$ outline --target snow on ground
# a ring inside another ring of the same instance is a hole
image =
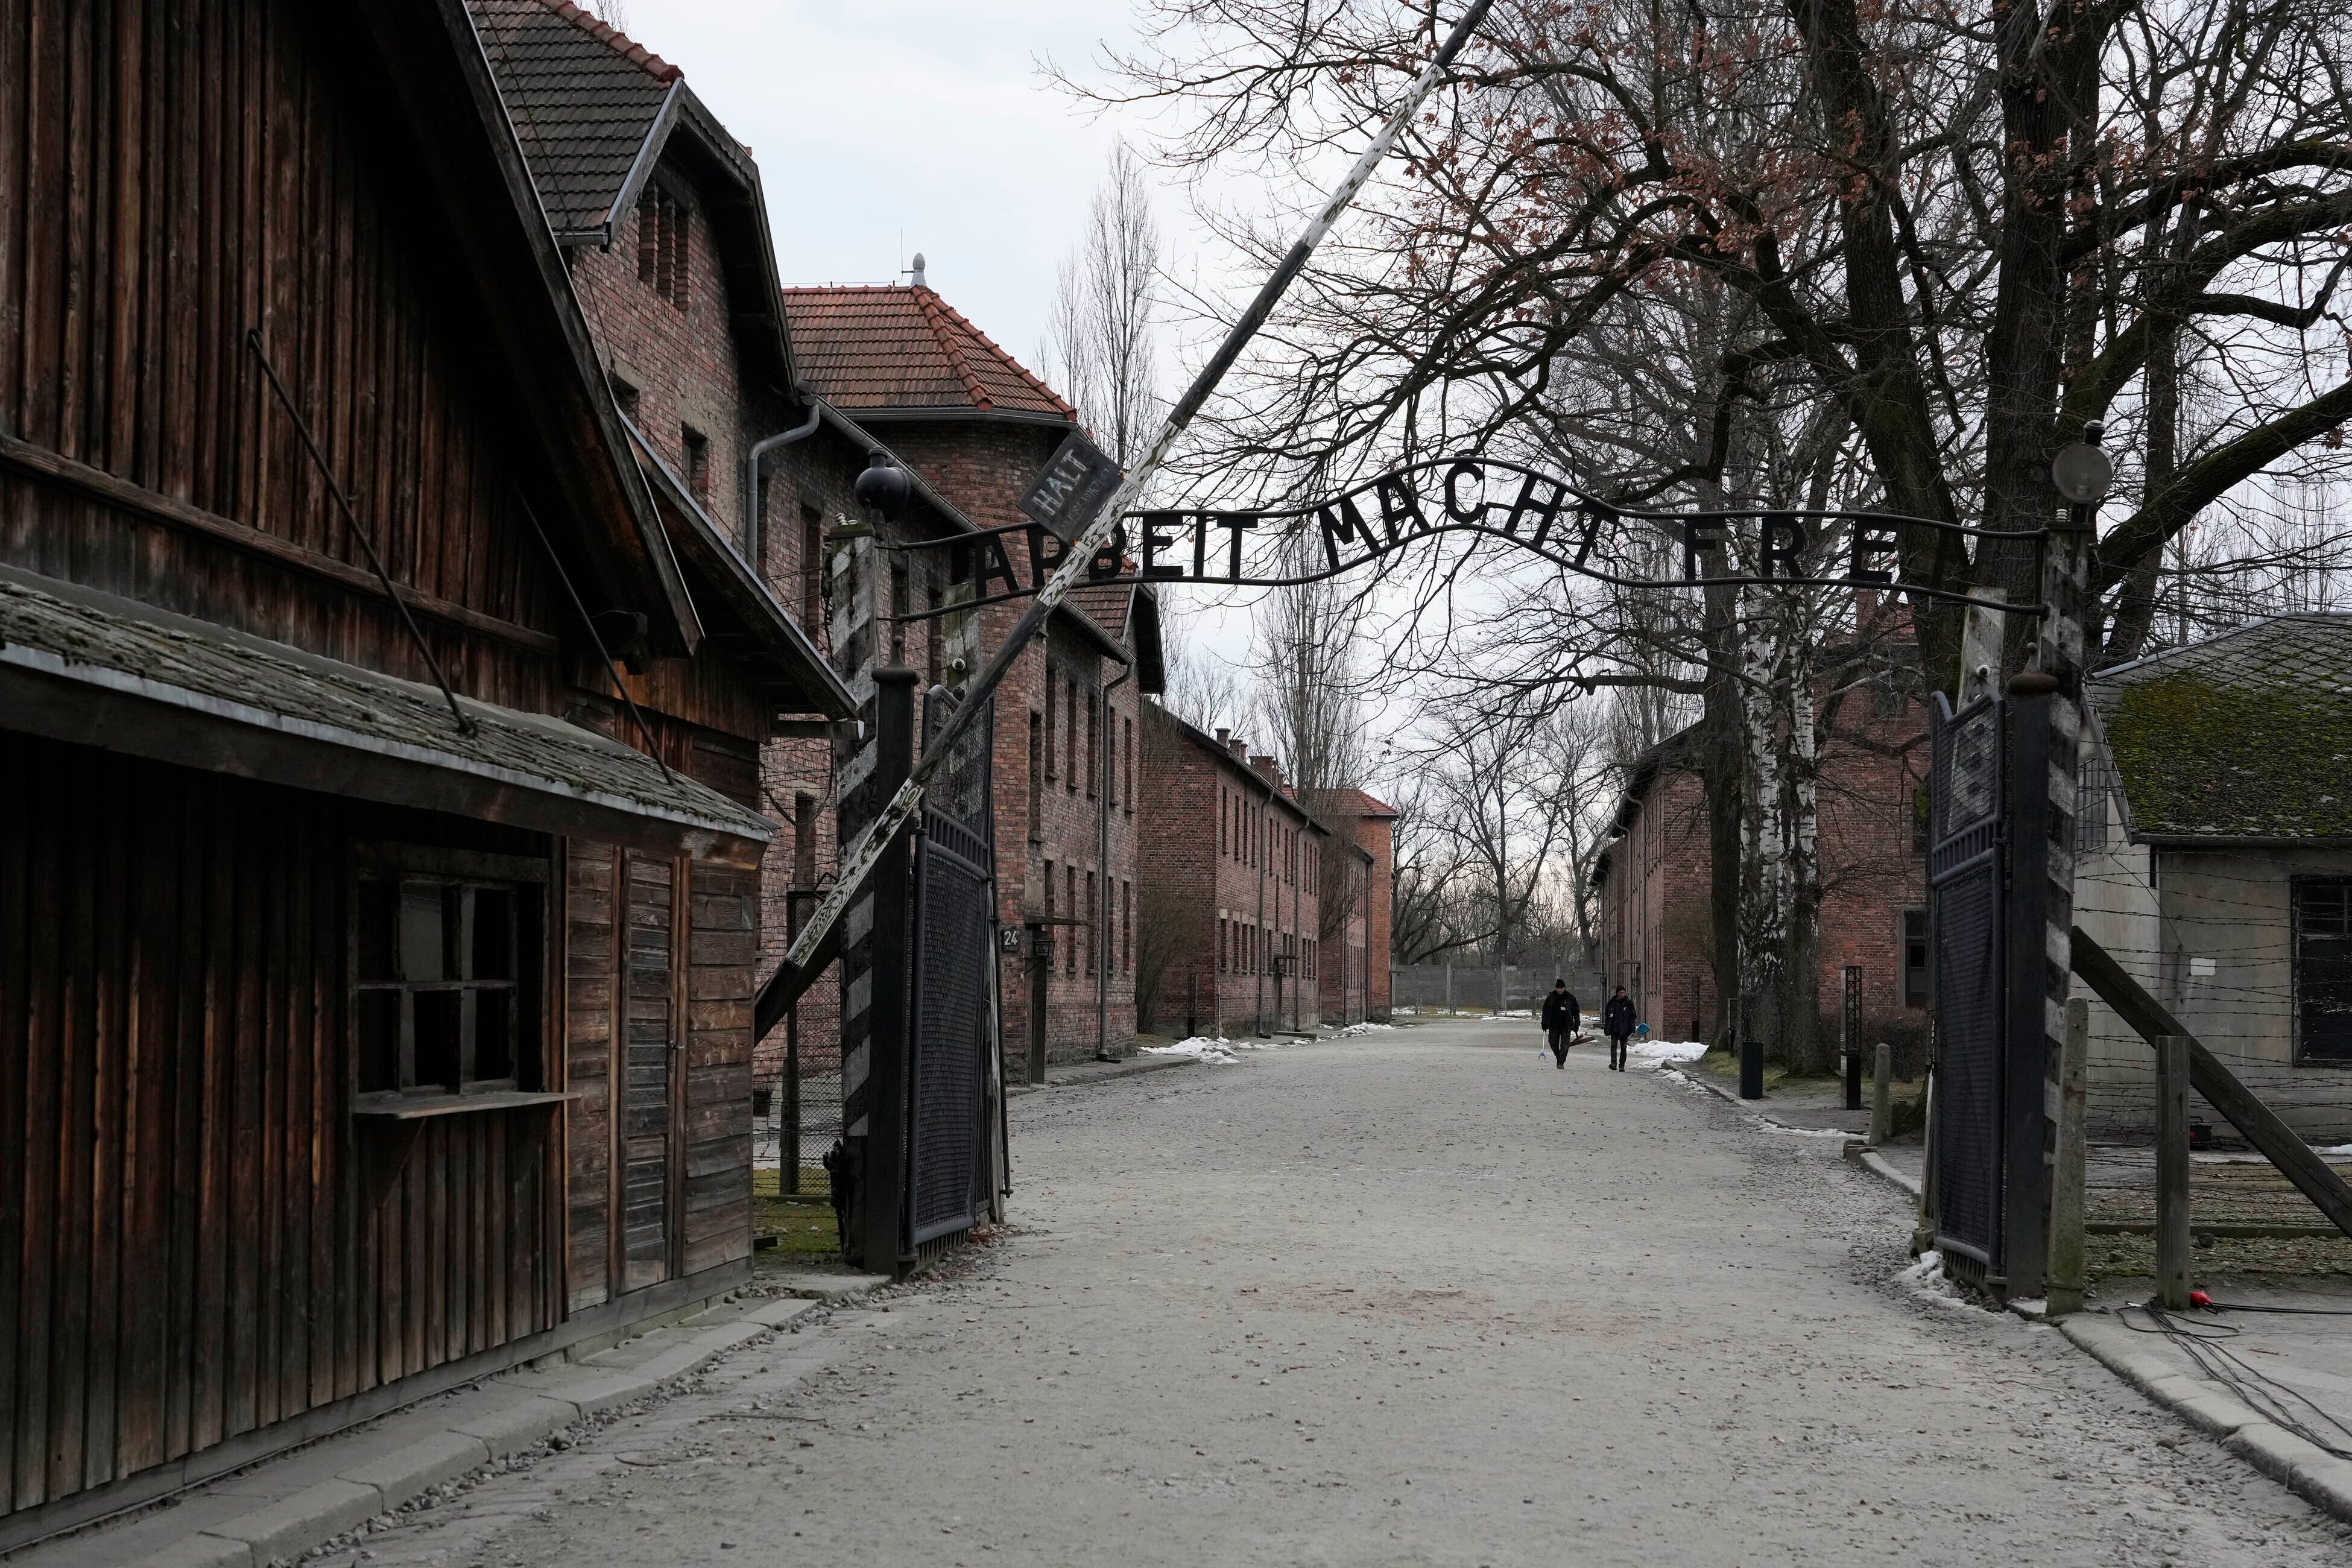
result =
[[[1899,1272],[1895,1278],[1895,1282],[1908,1293],[1926,1302],[1958,1310],[1975,1312],[1982,1310],[1945,1275],[1940,1252],[1932,1249],[1922,1254],[1911,1267]]]
[[[1340,1038],[1350,1037],[1378,1031],[1393,1031],[1394,1025],[1365,1021],[1347,1026],[1336,1031],[1332,1037]]]
[[[1706,1055],[1708,1047],[1703,1042],[1685,1042],[1636,1038],[1629,1042],[1628,1055],[1632,1059],[1646,1062],[1655,1068],[1696,1060]]]
[[[1203,1037],[1193,1037],[1171,1045],[1141,1047],[1140,1054],[1186,1057],[1211,1065],[1235,1065],[1239,1059],[1228,1047],[1228,1042]]]

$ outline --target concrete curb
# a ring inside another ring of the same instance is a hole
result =
[[[1043,1085],[1022,1083],[1006,1084],[1005,1090],[1008,1097],[1016,1097],[1045,1089],[1086,1087],[1152,1072],[1195,1066],[1195,1059],[1189,1057],[1139,1057],[1114,1063],[1074,1064],[1058,1078],[1049,1064],[1047,1082]]]
[[[1895,1166],[1862,1140],[1850,1140],[1843,1147],[1844,1157],[1893,1184],[1916,1202],[1921,1196],[1920,1183]]]
[[[523,1451],[592,1416],[641,1399],[699,1370],[731,1350],[767,1337],[823,1303],[860,1297],[891,1281],[876,1275],[809,1275],[774,1280],[793,1294],[709,1326],[656,1331],[677,1340],[634,1367],[598,1366],[609,1351],[574,1363],[559,1357],[482,1381],[475,1387],[510,1393],[510,1400],[338,1470],[331,1478],[191,1532],[133,1561],[130,1568],[260,1568],[303,1553],[485,1466]],[[107,1526],[52,1543],[55,1548],[87,1549]],[[36,1546],[12,1563],[12,1568],[38,1568],[50,1547]],[[244,1483],[263,1479],[281,1458],[245,1474]],[[314,1461],[327,1444],[295,1453]]]
[[[2145,1396],[2335,1519],[2352,1524],[2352,1462],[2331,1455],[2265,1418],[2220,1386],[2194,1380],[2133,1342],[2143,1338],[2105,1313],[2079,1313],[2056,1321],[2065,1337]]]

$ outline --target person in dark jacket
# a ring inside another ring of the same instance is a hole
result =
[[[1601,1022],[1611,1043],[1611,1067],[1613,1070],[1625,1071],[1629,1038],[1636,1027],[1636,1009],[1623,986],[1619,986],[1604,1006]]]
[[[1568,988],[1564,978],[1559,978],[1545,1000],[1541,1014],[1541,1025],[1558,1068],[1564,1069],[1565,1058],[1580,1026],[1580,1007],[1577,998]]]

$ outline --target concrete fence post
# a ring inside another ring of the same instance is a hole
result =
[[[2046,1310],[2053,1317],[2082,1310],[2086,1289],[2084,1249],[2084,1123],[2088,1037],[2087,1000],[2077,997],[2067,1000],[2061,1061],[2060,1104],[2053,1184]]]
[[[2158,1300],[2167,1310],[2184,1310],[2189,1307],[2189,1260],[2191,1242],[2188,1108],[2189,1041],[2187,1036],[2168,1035],[2158,1038],[2157,1193],[2156,1273]]]
[[[1873,1068],[1873,1097],[1869,1137],[1870,1146],[1883,1146],[1892,1136],[1891,1068],[1891,1046],[1884,1041],[1874,1046]]]

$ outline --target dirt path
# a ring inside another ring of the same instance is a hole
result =
[[[1764,1132],[1714,1098],[1581,1050],[1557,1072],[1523,1026],[1468,1022],[1252,1055],[1244,1062],[1024,1098],[1013,1110],[1020,1229],[961,1271],[776,1344],[740,1351],[677,1397],[527,1471],[497,1479],[364,1543],[375,1564],[1071,1563],[1815,1564],[2339,1564],[2352,1560],[2352,1534],[2144,1403],[2047,1330],[1916,1300],[1893,1284],[1908,1224],[1897,1194],[1837,1159],[1837,1140]]]

